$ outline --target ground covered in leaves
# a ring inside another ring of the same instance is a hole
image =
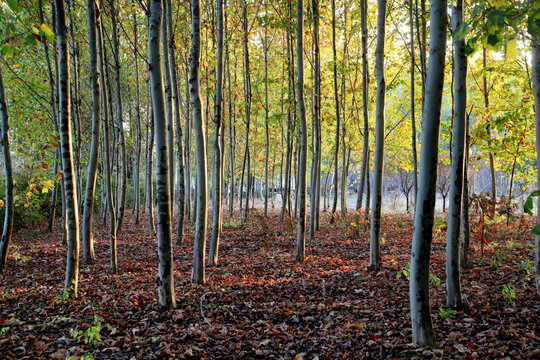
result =
[[[325,216],[316,239],[307,245],[308,259],[304,265],[294,264],[295,221],[280,222],[276,214],[265,220],[255,209],[245,227],[225,218],[218,268],[207,268],[207,285],[198,287],[190,284],[193,234],[189,229],[183,245],[175,247],[175,283],[178,308],[171,311],[161,311],[157,304],[157,240],[147,234],[146,216],[138,227],[131,216],[127,218],[119,242],[119,274],[109,274],[108,236],[100,226],[96,232],[97,263],[90,265],[81,264],[78,300],[62,299],[66,251],[58,229],[54,233],[38,235],[29,244],[24,232],[16,233],[6,272],[0,279],[0,359],[63,358],[123,359],[188,358],[230,359],[249,358],[341,359],[384,358],[540,358],[539,314],[540,304],[535,294],[532,270],[533,242],[530,219],[515,220],[508,228],[505,220],[492,228],[493,237],[482,253],[480,244],[473,237],[471,267],[461,272],[466,309],[455,313],[445,308],[445,225],[442,219],[436,222],[431,281],[432,312],[438,348],[420,348],[412,343],[408,303],[407,265],[409,261],[412,224],[411,216],[390,215],[383,218],[383,271],[368,273],[369,233],[361,233],[359,238],[352,235],[350,217],[330,226]]]

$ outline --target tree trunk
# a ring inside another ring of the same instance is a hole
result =
[[[410,32],[411,54],[411,76],[410,74],[411,82],[410,98],[411,114],[411,128],[412,132],[411,134],[412,144],[413,168],[414,186],[413,191],[414,197],[414,201],[416,204],[416,200],[418,185],[418,162],[417,158],[416,131],[415,104],[415,58],[414,33],[413,10],[413,0],[409,0],[409,14]]]
[[[533,90],[535,105],[535,118],[536,140],[537,163],[540,163],[540,47],[538,44],[538,39],[534,38],[532,46],[532,74]],[[535,248],[534,252],[535,256],[535,266],[536,280],[537,296],[540,297],[540,236],[536,236],[535,243]],[[538,197],[537,212],[537,223],[540,223],[540,197]],[[540,166],[537,169],[537,190],[540,190]],[[536,24],[538,24],[537,20]]]
[[[102,85],[102,103],[104,122],[104,144],[106,176],[105,183],[106,183],[107,205],[110,223],[110,267],[111,273],[117,273],[116,231],[116,211],[113,198],[112,177],[111,150],[110,152],[109,129],[110,123],[109,116],[112,122],[112,109],[109,101],[110,87],[110,82],[105,81],[106,54],[104,53],[105,49],[103,46],[103,29],[101,25],[98,29],[98,51],[100,71],[100,78]]]
[[[64,288],[64,296],[68,297],[70,296],[77,297],[78,291],[79,255],[79,222],[76,185],[75,183],[74,174],[71,122],[70,75],[69,69],[68,46],[66,26],[66,16],[64,6],[64,2],[60,0],[55,0],[57,41],[58,53],[59,109],[58,109],[60,129],[60,134],[63,170],[67,233],[67,241],[68,245],[67,252],[66,274]]]
[[[298,168],[298,207],[299,211],[298,218],[296,255],[296,262],[303,263],[305,259],[305,233],[306,211],[306,183],[307,153],[308,149],[307,138],[307,130],[306,113],[304,95],[304,71],[303,56],[304,52],[303,45],[303,0],[297,0],[297,91],[297,96],[300,125],[300,154]]]
[[[490,169],[492,197],[492,201],[491,216],[494,217],[495,213],[497,197],[496,178],[495,168],[494,161],[494,156],[492,151],[488,149],[488,153]],[[484,71],[483,76],[483,86],[484,104],[486,112],[490,111],[489,110],[489,93],[490,91],[488,87],[487,78],[486,71],[487,73],[487,55],[485,47],[483,47],[483,67]],[[488,119],[487,129],[486,127],[488,142],[488,146],[491,145],[491,128],[490,119]]]
[[[140,204],[140,169],[141,147],[141,129],[140,106],[140,86],[139,81],[138,58],[137,54],[138,40],[136,11],[134,11],[133,16],[134,26],[133,30],[134,34],[134,44],[135,42],[134,51],[135,77],[136,87],[136,106],[135,110],[136,116],[136,144],[134,164],[134,200],[135,222],[136,226],[139,222]]]
[[[163,5],[162,34],[163,64],[163,68],[165,84],[166,108],[166,116],[167,122],[166,126],[167,130],[167,134],[169,170],[168,174],[169,176],[169,190],[170,201],[169,203],[171,220],[174,213],[174,200],[175,166],[174,141],[174,118],[178,115],[174,114],[173,101],[174,103],[172,86],[171,73],[172,72],[169,49],[169,38],[167,22],[168,12],[170,11],[169,0],[164,0]],[[171,234],[172,232],[172,220],[171,223]]]
[[[461,220],[463,185],[465,139],[466,117],[466,103],[467,97],[466,84],[467,58],[465,54],[465,39],[455,39],[454,44],[454,60],[455,64],[454,73],[455,82],[454,99],[453,136],[451,185],[449,203],[446,260],[446,281],[447,293],[446,306],[452,308],[461,308],[463,304],[461,292],[460,271],[459,240]],[[452,24],[454,31],[463,23],[463,0],[457,0],[452,7]]]
[[[116,220],[116,229],[115,229],[117,236],[121,231],[124,214],[126,194],[127,184],[127,164],[125,140],[123,124],[122,98],[121,89],[120,56],[118,35],[117,34],[117,27],[116,10],[114,6],[114,1],[111,1],[111,13],[112,31],[114,51],[116,93],[117,98],[116,101],[116,125],[118,133],[119,143],[119,148],[121,160],[120,187],[117,202],[118,208]],[[117,161],[117,169],[118,167],[118,159]]]
[[[335,149],[334,158],[334,196],[332,205],[330,223],[335,221],[338,198],[338,161],[340,137],[340,122],[339,99],[337,79],[337,60],[336,37],[336,11],[335,0],[332,0],[332,38],[333,60],[333,71],[334,93],[336,124]]]
[[[268,185],[269,159],[270,155],[269,144],[270,140],[269,135],[269,116],[268,93],[268,20],[266,20],[264,26],[265,30],[264,41],[264,53],[265,75],[265,142],[266,150],[265,163],[265,179],[264,202],[264,216],[267,217],[268,215],[268,191],[269,187]],[[267,4],[265,1],[265,10],[267,10]]]
[[[176,138],[177,154],[177,169],[178,197],[177,202],[178,212],[178,216],[176,240],[176,245],[181,245],[183,240],[184,232],[185,202],[184,159],[184,155],[182,139],[182,129],[180,119],[181,110],[180,107],[180,97],[178,87],[178,80],[176,60],[176,48],[174,36],[174,30],[172,16],[172,2],[167,0],[167,22],[169,38],[169,53],[171,69],[171,75],[173,98],[175,115]],[[171,192],[171,203],[174,198]]]
[[[319,130],[320,112],[320,99],[321,95],[320,80],[320,56],[319,33],[320,12],[319,11],[319,0],[312,0],[313,22],[313,37],[314,59],[313,111],[313,138],[314,147],[312,163],[310,199],[310,220],[309,239],[313,241],[317,225],[317,218],[319,210],[320,198],[320,182],[321,178],[319,156],[320,158],[320,134]]]
[[[362,65],[363,71],[362,76],[363,98],[363,147],[362,164],[360,174],[361,177],[357,196],[356,209],[357,210],[361,209],[363,199],[364,187],[366,180],[369,181],[367,174],[369,173],[368,163],[369,151],[368,153],[369,143],[369,117],[368,113],[369,89],[368,59],[367,30],[367,0],[361,0],[361,18],[362,40]]]
[[[2,237],[0,241],[0,274],[3,272],[6,266],[13,225],[14,215],[14,194],[13,173],[10,149],[9,128],[9,119],[7,107],[7,101],[3,79],[1,65],[0,68],[0,106],[1,128],[2,136],[1,140],[4,166],[5,186],[5,210],[4,223]]]
[[[469,205],[468,177],[470,137],[469,134],[469,117],[467,114],[466,119],[466,134],[465,153],[464,166],[463,189],[462,212],[461,210],[462,220],[460,252],[460,266],[466,269],[469,265],[469,257],[468,257],[470,241]]]
[[[372,205],[372,209],[370,239],[370,270],[375,271],[379,271],[381,266],[380,239],[381,217],[382,193],[382,188],[384,164],[384,148],[385,126],[385,98],[386,90],[384,56],[385,34],[386,6],[386,0],[378,0],[378,7],[377,39],[376,58],[377,93],[376,104],[376,129],[375,152],[373,176]]]
[[[96,4],[94,0],[87,0],[89,32],[90,64],[90,82],[92,86],[92,138],[88,164],[86,188],[83,211],[83,221],[82,238],[84,259],[85,263],[90,263],[95,260],[92,224],[94,208],[95,190],[98,160],[99,156],[99,149],[101,125],[100,86],[98,68],[97,41],[97,23],[101,21],[96,14]]]
[[[192,42],[190,61],[190,69],[189,86],[190,94],[193,111],[193,123],[195,140],[196,174],[196,190],[197,202],[195,231],[193,271],[191,280],[193,284],[203,284],[205,280],[204,266],[207,219],[207,174],[206,149],[204,127],[202,117],[202,108],[200,96],[200,53],[201,49],[200,32],[200,0],[192,0],[192,15],[191,20]]]
[[[213,137],[214,155],[213,184],[212,188],[213,192],[213,209],[212,213],[213,219],[208,266],[217,266],[218,260],[219,243],[222,225],[222,166],[222,150],[220,141],[223,118],[223,43],[224,39],[223,22],[223,0],[217,0],[217,18],[218,28],[217,51],[216,91],[216,96],[214,110],[214,116],[215,128]]]
[[[435,336],[432,325],[429,297],[429,269],[431,254],[436,191],[439,136],[442,93],[444,78],[444,70],[446,50],[447,20],[447,4],[445,0],[431,0],[430,56],[426,87],[426,95],[423,113],[423,124],[419,180],[419,184],[415,214],[411,256],[410,277],[410,298],[412,333],[412,340],[422,346],[435,346]]]
[[[161,0],[150,0],[149,61],[151,90],[154,119],[156,150],[157,151],[156,168],[158,209],[157,213],[158,219],[158,265],[159,278],[158,282],[159,296],[159,303],[162,308],[171,309],[176,306],[174,283],[172,244],[171,230],[170,197],[169,154],[165,114],[164,93],[162,78],[162,64],[160,50],[161,31],[163,6]]]

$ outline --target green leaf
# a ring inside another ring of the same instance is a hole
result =
[[[540,196],[540,190],[535,190],[529,195],[524,205],[524,212],[531,216],[533,216],[534,215],[532,211],[533,207],[533,197],[535,197]]]
[[[20,12],[20,8],[18,2],[18,0],[6,0],[9,7],[10,7],[12,11],[16,13]]]
[[[30,44],[32,45],[36,45],[38,44],[37,40],[32,34],[28,34],[25,38],[25,41]]]
[[[462,22],[452,33],[453,38],[458,41],[461,40],[463,40],[466,36],[469,30],[469,26],[467,22]]]
[[[9,57],[13,56],[14,49],[13,46],[9,45],[10,44],[5,44],[0,50],[1,53],[7,57]]]
[[[533,234],[537,236],[540,236],[540,223],[536,225],[532,230]]]
[[[42,34],[46,37],[49,42],[53,42],[55,38],[55,34],[47,25],[43,24],[42,23],[39,29]]]

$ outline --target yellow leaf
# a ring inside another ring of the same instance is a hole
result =
[[[506,57],[511,60],[515,59],[517,55],[517,39],[513,39],[513,40],[508,41],[506,51]]]

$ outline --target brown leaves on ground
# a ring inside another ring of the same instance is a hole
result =
[[[157,240],[147,235],[146,220],[137,227],[129,216],[118,243],[119,273],[111,276],[109,269],[107,233],[99,226],[95,233],[97,262],[91,265],[81,264],[78,300],[61,299],[65,264],[65,249],[59,232],[39,236],[28,247],[24,232],[16,234],[7,270],[0,284],[0,357],[8,359],[54,358],[136,359],[197,358],[227,359],[250,358],[324,359],[401,358],[538,358],[540,345],[538,312],[540,305],[535,297],[534,276],[527,276],[527,262],[533,259],[531,221],[521,221],[508,228],[498,225],[490,249],[482,259],[473,238],[471,251],[472,267],[461,272],[466,309],[453,314],[445,309],[445,229],[436,227],[433,251],[432,313],[439,346],[435,348],[420,348],[412,344],[408,303],[408,283],[404,276],[397,280],[396,275],[409,261],[412,219],[406,216],[388,216],[383,219],[383,270],[377,273],[368,273],[369,235],[361,232],[360,238],[352,239],[349,218],[331,226],[325,217],[315,240],[307,244],[308,259],[304,265],[294,264],[295,233],[274,214],[267,220],[259,215],[251,218],[244,228],[223,228],[219,267],[207,269],[207,286],[194,286],[189,283],[193,235],[189,230],[182,248],[175,247],[175,281],[178,309],[163,312],[157,305]]]

